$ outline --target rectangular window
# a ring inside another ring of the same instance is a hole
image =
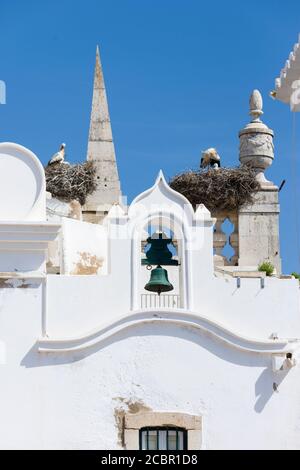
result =
[[[156,428],[149,427],[140,429],[140,450],[187,450],[187,432],[185,429],[172,427],[160,427]]]

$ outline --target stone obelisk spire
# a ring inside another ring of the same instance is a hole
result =
[[[98,46],[97,45],[92,106],[88,144],[87,157],[88,161],[93,160],[96,165],[97,188],[95,192],[88,197],[86,204],[83,209],[83,217],[85,221],[96,223],[100,223],[113,204],[118,203],[121,197],[121,192],[111,126],[103,74]]]

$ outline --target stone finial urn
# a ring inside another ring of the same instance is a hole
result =
[[[242,165],[250,165],[255,171],[257,175],[257,179],[262,187],[267,187],[274,186],[274,184],[266,179],[264,173],[267,168],[272,164],[274,157],[274,146],[273,141],[274,133],[262,122],[260,118],[263,113],[263,102],[261,94],[258,90],[254,90],[251,95],[250,100],[250,114],[252,118],[251,122],[243,129],[239,132],[240,144],[240,151],[239,158]]]

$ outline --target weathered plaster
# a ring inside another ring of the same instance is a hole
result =
[[[86,252],[79,252],[79,260],[76,264],[75,267],[71,273],[73,275],[90,275],[97,274],[100,268],[102,267],[103,263],[103,258],[101,258]]]

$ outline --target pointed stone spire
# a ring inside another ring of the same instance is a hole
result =
[[[100,58],[99,49],[97,45],[92,105],[87,155],[87,161],[93,160],[96,165],[97,188],[95,192],[89,196],[83,211],[84,215],[84,220],[96,223],[99,223],[108,212],[113,204],[118,203],[121,197],[121,192],[113,140],[103,73]]]
[[[279,215],[280,211],[278,193],[278,187],[266,179],[265,172],[272,164],[274,157],[273,131],[260,119],[263,114],[263,100],[261,94],[258,90],[254,90],[250,97],[250,111],[251,121],[239,132],[240,142],[240,153],[239,158],[242,166],[246,165],[252,167],[256,174],[256,178],[260,186],[258,190],[253,196],[253,202],[239,207],[238,218],[235,223],[234,242],[238,256],[234,257],[239,266],[250,267],[257,271],[259,265],[265,261],[270,261],[274,266],[278,276],[281,272],[280,244],[279,235]]]

